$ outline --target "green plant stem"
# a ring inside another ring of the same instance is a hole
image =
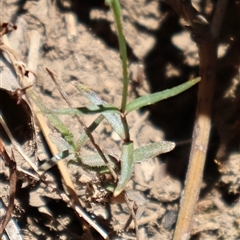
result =
[[[123,79],[123,90],[122,95],[121,112],[125,112],[127,101],[127,94],[129,81],[127,67],[127,55],[125,39],[123,33],[122,29],[121,14],[121,8],[120,4],[118,0],[106,0],[105,3],[108,4],[111,8],[114,14],[115,20],[116,25],[118,34],[117,33],[118,38],[120,53],[122,63]]]

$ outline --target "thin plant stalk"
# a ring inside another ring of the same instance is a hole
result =
[[[114,14],[115,21],[117,30],[117,34],[118,38],[120,53],[122,63],[123,79],[123,90],[122,95],[121,112],[125,113],[127,102],[127,95],[129,82],[127,66],[127,57],[126,44],[122,29],[122,25],[121,18],[122,14],[121,13],[121,8],[120,4],[118,0],[106,0],[105,3],[110,6]]]

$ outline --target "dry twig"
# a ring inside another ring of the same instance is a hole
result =
[[[184,192],[183,190],[180,206],[180,210],[174,236],[174,240],[185,240],[189,239],[192,219],[195,208],[199,195],[208,146],[211,127],[211,123],[212,103],[214,95],[215,84],[217,64],[217,47],[221,24],[222,24],[224,16],[227,6],[228,0],[218,0],[213,19],[210,25],[205,18],[193,7],[190,0],[181,1],[169,0],[165,1],[182,17],[187,20],[192,31],[192,34],[199,48],[200,68],[200,74],[201,80],[199,84],[198,91],[197,109],[194,127],[192,144],[188,169],[186,178]]]

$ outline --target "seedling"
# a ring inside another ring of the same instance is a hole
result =
[[[127,117],[130,112],[155,103],[162,100],[172,97],[186,90],[198,82],[199,78],[192,80],[173,88],[164,91],[146,95],[129,102],[127,98],[127,94],[129,81],[127,63],[126,44],[122,30],[121,13],[120,3],[116,0],[112,0],[105,3],[110,6],[114,14],[120,49],[120,54],[122,63],[123,81],[122,98],[120,107],[115,106],[102,100],[96,93],[83,84],[75,85],[78,91],[91,102],[91,106],[75,109],[69,103],[69,108],[60,110],[49,110],[39,99],[31,89],[27,90],[28,95],[62,135],[65,139],[64,146],[60,153],[56,154],[56,148],[50,147],[51,151],[54,156],[51,160],[42,165],[38,170],[33,167],[37,174],[44,174],[44,172],[57,163],[69,193],[73,196],[74,203],[77,207],[79,203],[78,195],[74,194],[74,187],[69,182],[67,175],[62,166],[62,162],[58,162],[64,159],[78,164],[86,168],[106,173],[108,171],[112,176],[111,182],[114,185],[108,186],[104,184],[106,189],[113,191],[113,196],[116,197],[124,191],[127,184],[132,175],[133,169],[133,164],[158,155],[170,151],[175,147],[175,143],[166,141],[155,143],[150,143],[145,146],[135,149],[134,144],[129,132],[129,126],[127,122]],[[102,123],[103,119],[106,119],[113,129],[119,136],[122,142],[121,147],[121,153],[119,159],[104,153],[96,143],[92,135],[93,131]],[[80,123],[83,127],[85,131],[76,142],[73,140],[73,135],[67,126],[59,119],[58,114],[77,115]],[[24,76],[27,76],[25,66],[19,65],[19,62],[13,51],[2,43],[1,50],[8,53],[11,62],[20,80],[24,80]],[[80,154],[80,150],[89,138],[98,152],[94,154],[85,156]],[[85,114],[95,114],[100,113],[88,128],[81,122],[80,115]],[[49,132],[46,130],[44,135],[49,145]],[[54,75],[47,69],[47,70],[54,81]],[[44,127],[43,121],[39,120],[40,126]],[[55,143],[60,149],[60,142]],[[84,218],[88,223],[90,219]],[[91,222],[90,226],[95,226]],[[82,212],[80,215],[83,216]]]
[[[77,161],[79,164],[91,167],[91,168],[108,166],[109,170],[115,169],[116,165],[113,160],[113,157],[103,153],[98,149],[98,153],[90,156],[83,156],[79,155],[79,151],[84,145],[89,138],[92,138],[91,134],[102,121],[105,118],[111,126],[114,131],[118,134],[122,141],[122,145],[120,161],[121,167],[116,186],[113,192],[113,194],[116,198],[125,188],[132,174],[133,168],[133,164],[159,155],[170,151],[175,147],[175,143],[166,141],[164,141],[157,143],[152,143],[134,150],[134,142],[132,142],[127,121],[127,116],[130,112],[155,103],[181,93],[194,85],[200,81],[200,77],[182,84],[176,87],[159,92],[142,96],[130,102],[127,101],[127,93],[129,81],[127,65],[127,57],[125,40],[122,29],[121,14],[121,8],[118,0],[106,0],[105,3],[110,7],[113,12],[116,26],[122,64],[123,80],[123,85],[121,107],[119,108],[102,100],[96,93],[83,84],[77,84],[76,87],[80,93],[90,101],[92,105],[81,108],[70,108],[59,110],[50,110],[36,99],[35,102],[52,123],[64,137],[66,141],[66,151],[55,156],[51,161],[55,163],[67,156],[69,160],[69,154],[72,161]],[[73,140],[73,135],[65,124],[58,118],[58,114],[78,115],[87,114],[93,114],[95,113],[102,113],[93,122],[89,127],[85,129],[86,133],[81,136],[75,143]],[[45,163],[39,170],[46,171],[49,167],[48,163]],[[52,78],[54,78],[53,74],[48,70]]]

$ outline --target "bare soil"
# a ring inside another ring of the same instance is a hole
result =
[[[32,87],[42,102],[50,109],[62,109],[68,107],[45,68],[53,72],[75,107],[87,106],[88,102],[77,90],[74,84],[81,83],[93,90],[105,101],[120,106],[122,85],[122,73],[113,16],[108,7],[101,1],[48,0],[30,1],[2,0],[0,8],[2,22],[13,22],[18,28],[8,35],[9,44],[19,57],[37,77]],[[218,79],[216,89],[211,137],[200,197],[194,216],[191,240],[200,239],[222,239],[231,240],[240,239],[240,203],[239,199],[240,181],[240,121],[239,117],[240,107],[240,36],[239,1],[231,1],[220,41]],[[139,239],[172,239],[178,211],[180,198],[188,163],[196,103],[197,85],[189,90],[175,97],[130,114],[128,118],[131,136],[136,148],[151,142],[167,140],[176,142],[176,148],[171,152],[154,159],[150,159],[134,165],[134,173],[128,185],[128,197],[137,205],[136,216],[139,227]],[[129,100],[150,93],[170,88],[198,76],[198,59],[197,48],[192,40],[184,21],[163,2],[142,0],[122,0],[123,26],[127,44],[130,77]],[[18,178],[14,212],[12,216],[21,234],[21,239],[84,239],[82,227],[75,211],[54,192],[48,190],[44,184],[19,173]],[[77,194],[89,216],[108,233],[111,239],[137,239],[133,222],[125,227],[131,214],[127,204],[119,199],[115,199],[101,186],[101,177],[77,165],[69,164],[67,169],[76,189]],[[113,155],[119,160],[121,141],[105,121],[93,134],[95,141],[105,153]],[[23,146],[26,152],[38,166],[48,159],[52,157],[39,127],[36,122],[37,149],[34,153],[28,141]],[[15,77],[1,55],[2,69],[1,67],[0,95],[7,90],[12,92],[19,87]],[[9,193],[9,174],[8,169],[1,160],[0,180],[0,197],[5,205],[8,205]],[[73,116],[61,115],[60,117],[73,133],[76,141],[84,130]],[[216,1],[193,1],[198,9],[210,18]],[[65,191],[59,169],[55,166],[48,171],[59,189]],[[59,152],[63,150],[61,136],[49,123],[52,133],[52,139],[59,147]],[[29,167],[18,153],[13,151],[18,166],[29,171]],[[0,135],[10,156],[12,145],[1,128]],[[96,151],[89,142],[80,152],[85,155]],[[94,120],[96,116],[81,117],[87,126]],[[93,239],[103,238],[91,227]],[[10,239],[12,233],[6,232],[2,239]]]

